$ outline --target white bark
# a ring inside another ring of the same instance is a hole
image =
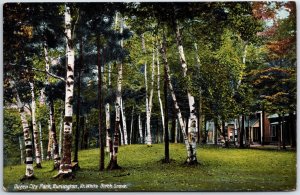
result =
[[[191,94],[188,88],[187,91],[189,106],[190,114],[188,124],[188,130],[189,144],[191,145],[192,149],[191,156],[188,156],[187,162],[188,160],[188,162],[192,161],[191,162],[197,161],[196,154],[197,131],[197,118],[195,114],[196,113],[195,102],[194,98]],[[175,21],[176,29],[176,38],[179,55],[184,77],[187,77],[187,65],[186,61],[183,47],[181,37],[178,21]]]
[[[186,130],[184,121],[179,107],[177,101],[176,97],[171,81],[169,65],[168,65],[166,53],[165,38],[164,36],[164,38],[162,48],[162,55],[164,63],[166,77],[170,91],[173,102],[176,112],[179,123],[182,133],[183,137],[187,152],[188,160],[189,162],[191,155],[191,148],[189,143],[188,138],[186,134]]]
[[[145,131],[147,135],[146,138],[147,145],[150,146],[152,145],[151,128],[150,126],[151,122],[151,109],[152,105],[153,89],[153,85],[150,94],[150,99],[148,96],[148,87],[147,70],[147,62],[145,62],[144,79],[145,77],[146,99],[146,105],[145,103],[146,109],[146,127],[145,125],[146,130],[147,131]],[[144,34],[141,35],[142,45],[142,49],[144,54],[146,54],[146,50],[145,43]],[[154,73],[153,69],[154,65],[152,63],[152,81],[154,81]],[[153,55],[154,57],[154,52]],[[154,59],[153,62],[154,64]]]
[[[126,118],[124,108],[124,103],[122,97],[121,100],[121,108],[122,120],[123,128],[124,144],[127,145],[128,145],[128,136],[127,131]]]
[[[178,139],[178,119],[176,119],[175,124],[175,143],[177,143]]]
[[[132,142],[133,126],[133,121],[134,111],[134,107],[133,105],[131,116],[131,124],[130,133],[130,137],[129,144],[133,143]]]
[[[115,110],[116,114],[115,121],[115,125],[114,136],[112,156],[111,157],[109,167],[111,169],[115,169],[115,168],[119,167],[117,163],[117,158],[119,143],[119,131],[120,121],[120,113],[121,97],[122,87],[123,73],[122,62],[118,62],[117,84],[116,96],[115,105]],[[123,32],[123,21],[121,17],[120,22],[121,20],[120,30],[121,35]],[[120,44],[121,47],[123,47],[123,40],[121,39],[119,44]],[[116,14],[116,22],[117,20],[118,14]]]
[[[119,141],[121,141],[121,145],[124,145],[124,134],[122,129],[121,124],[119,124],[119,128],[121,136],[121,140]]]
[[[24,159],[23,150],[24,149],[23,146],[23,142],[21,136],[19,136],[19,140],[20,154],[20,160],[22,165],[24,163]]]
[[[55,121],[54,112],[54,105],[52,97],[51,96],[50,98],[51,94],[48,98],[47,104],[49,108],[49,141],[48,146],[47,159],[49,159],[53,157],[54,161],[54,167],[57,168],[58,168],[60,162],[58,161],[60,160],[59,153],[58,145],[56,135]],[[44,52],[46,68],[46,72],[49,72],[50,70],[50,62],[47,48],[45,43],[44,48]],[[46,81],[46,85],[49,85],[49,74],[47,74]]]
[[[160,105],[161,117],[163,129],[165,128],[164,119],[164,115],[163,106],[161,98],[160,89],[160,65],[159,61],[158,48],[156,48],[156,52],[157,66],[157,90],[159,103]]]
[[[32,120],[33,132],[33,136],[35,152],[35,158],[37,166],[38,167],[42,166],[41,165],[41,150],[39,140],[39,134],[36,122],[36,104],[34,90],[34,85],[31,81],[30,83],[31,91],[31,96],[32,100],[31,101],[31,108]]]
[[[60,114],[62,115],[61,118],[59,130],[59,156],[63,155],[62,154],[62,148],[63,134],[63,129],[62,131],[63,127],[63,113]]]
[[[59,173],[64,174],[72,173],[71,155],[72,137],[72,123],[73,107],[72,103],[73,103],[74,78],[74,63],[75,57],[73,45],[73,41],[71,29],[71,18],[70,7],[66,6],[65,9],[65,25],[66,43],[67,65],[66,87],[65,100],[65,112],[64,127],[63,150],[63,154],[62,161],[60,166]]]
[[[53,157],[51,155],[52,147],[52,142],[51,129],[50,120],[48,120],[48,138],[47,153],[47,158],[46,156],[47,160],[49,160]]]
[[[142,143],[144,143],[143,138],[142,126],[140,114],[139,113],[138,118],[139,131],[140,139],[140,143],[144,144]]]
[[[25,145],[25,153],[26,151],[25,162],[26,166],[25,177],[32,177],[34,176],[33,161],[32,142],[32,140],[30,134],[30,130],[24,109],[24,105],[21,101],[17,90],[14,81],[10,81],[10,84],[12,88],[14,97],[16,99],[18,108],[19,108],[19,112],[23,129],[23,133]]]
[[[40,140],[41,154],[41,158],[43,162],[44,159],[44,155],[43,142],[42,131],[41,122],[39,122],[39,126]]]
[[[109,103],[106,103],[105,107],[106,119],[106,152],[110,152],[110,144],[111,140],[110,133],[110,108]]]

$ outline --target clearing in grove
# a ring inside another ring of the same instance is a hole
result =
[[[164,156],[164,144],[154,144],[152,148],[145,145],[135,145],[121,146],[118,157],[119,165],[123,168],[118,170],[99,172],[99,149],[83,150],[79,152],[79,162],[80,170],[76,171],[76,178],[72,180],[60,180],[52,178],[58,171],[53,170],[53,161],[42,161],[43,169],[34,169],[37,180],[20,182],[20,178],[24,173],[24,165],[8,166],[4,167],[4,189],[7,191],[291,191],[296,189],[296,151],[290,151],[265,150],[249,149],[230,149],[204,146],[198,147],[197,154],[200,164],[192,166],[184,165],[186,154],[185,148],[183,144],[170,144],[170,156],[172,160],[168,165],[161,162]],[[108,156],[106,156],[106,166],[108,163]]]

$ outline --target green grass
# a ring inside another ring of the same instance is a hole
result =
[[[4,168],[4,187],[9,191],[18,191],[14,188],[15,184],[23,184],[29,188],[38,185],[38,191],[54,191],[57,189],[41,189],[41,184],[49,184],[66,185],[73,184],[78,185],[78,189],[70,189],[70,191],[178,191],[288,191],[296,189],[296,152],[290,151],[269,151],[249,149],[230,149],[206,147],[198,148],[197,154],[200,164],[195,166],[190,166],[184,165],[186,154],[184,145],[180,144],[170,144],[170,156],[172,160],[170,164],[164,164],[160,161],[164,155],[164,148],[163,144],[154,144],[152,148],[145,145],[133,145],[120,147],[118,157],[119,165],[123,168],[120,170],[98,172],[99,153],[99,149],[84,150],[79,152],[79,164],[81,168],[76,174],[76,179],[72,180],[59,180],[51,178],[58,173],[52,170],[52,162],[46,161],[42,163],[43,169],[35,169],[35,174],[38,180],[20,182],[20,179],[23,175],[25,171],[25,165],[8,166]],[[97,184],[99,188],[83,188],[82,184]],[[118,184],[127,186],[124,190],[113,186]],[[24,191],[33,191],[33,189],[21,190]],[[106,165],[109,163],[106,155]]]

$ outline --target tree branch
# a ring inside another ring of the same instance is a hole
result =
[[[47,71],[45,70],[43,70],[32,67],[24,65],[14,65],[12,66],[17,66],[30,69],[34,71],[45,73],[54,78],[59,79],[65,82],[67,81],[63,78]]]

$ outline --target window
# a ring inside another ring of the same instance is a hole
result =
[[[271,128],[271,137],[276,137],[277,133],[277,125],[271,125],[270,130]]]

